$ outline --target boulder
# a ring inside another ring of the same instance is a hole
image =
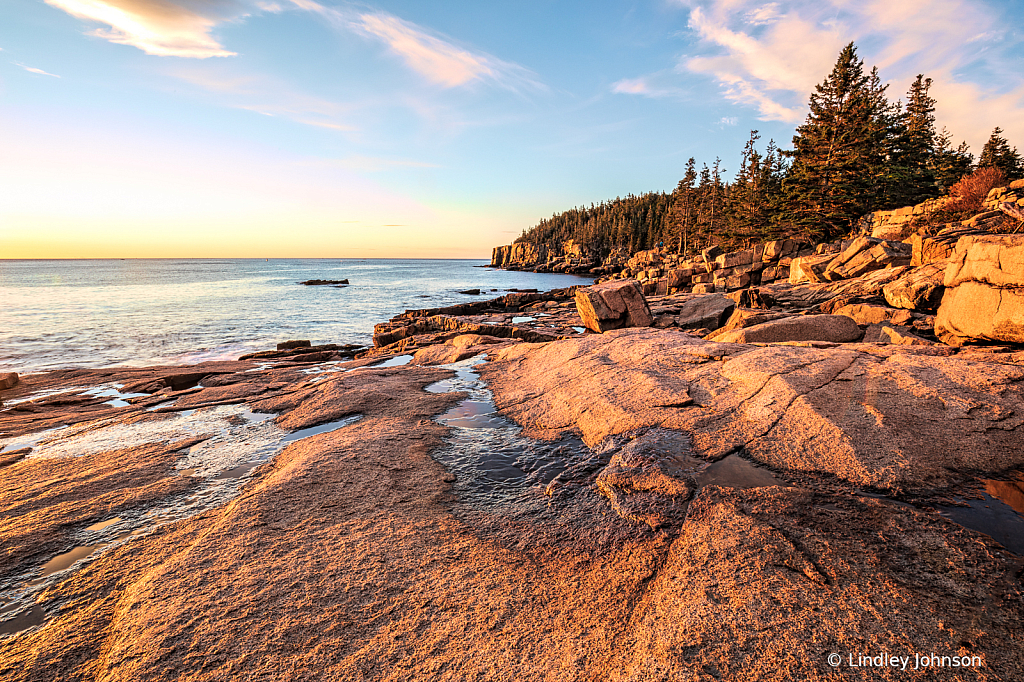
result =
[[[859,325],[879,324],[886,322],[903,325],[913,322],[913,316],[908,310],[868,304],[849,304],[831,312],[835,315],[844,315],[852,319]]]
[[[943,283],[945,268],[943,264],[931,263],[924,266],[912,269],[896,280],[887,284],[882,287],[883,294],[887,302],[892,306],[911,310],[934,311],[941,301],[944,290]]]
[[[952,239],[914,234],[909,237],[906,241],[911,247],[912,252],[911,265],[920,266],[940,261],[944,265],[955,249],[956,239]]]
[[[745,308],[752,308],[769,309],[775,305],[775,300],[771,295],[756,288],[749,288],[725,294],[731,299],[740,307]]]
[[[696,294],[700,294],[715,293],[716,289],[715,284],[711,282],[704,282],[695,284],[692,289],[692,293]]]
[[[278,351],[300,348],[311,347],[311,342],[308,340],[289,340],[289,341],[278,343],[276,347]]]
[[[639,284],[633,280],[619,280],[576,290],[575,298],[577,310],[585,326],[593,331],[601,333],[613,329],[628,327],[647,327],[653,323],[653,317]]]
[[[798,250],[799,246],[798,242],[789,239],[766,242],[762,255],[762,260],[765,262],[776,260]]]
[[[702,250],[701,257],[704,262],[709,264],[714,262],[718,256],[722,254],[723,252],[721,248],[717,246],[713,246]]]
[[[751,264],[753,260],[753,250],[743,250],[740,251],[722,254],[715,258],[715,262],[719,268],[729,268],[737,266]]]
[[[774,320],[789,317],[789,315],[783,313],[738,307],[734,310],[729,318],[721,328],[704,337],[709,340],[716,340],[724,334],[735,329],[741,329],[750,327]]]
[[[816,341],[842,343],[859,340],[862,336],[861,328],[850,318],[844,315],[806,315],[780,319],[728,332],[716,337],[715,341],[726,343],[774,343],[808,341]]]
[[[1024,234],[1018,235],[975,235],[962,237],[957,244],[955,253],[946,270],[944,279],[945,291],[937,314],[935,332],[944,343],[957,346],[973,342],[1024,343]]]
[[[822,274],[832,259],[832,255],[817,255],[817,254],[794,258],[790,266],[789,284],[798,284],[808,282],[820,282],[825,281]]]
[[[12,372],[0,373],[0,390],[10,389],[19,383],[19,374]]]
[[[884,325],[880,331],[880,342],[898,345],[931,346],[936,345],[935,342],[930,341],[913,334],[911,330],[905,327]]]
[[[855,240],[834,259],[824,270],[823,277],[830,281],[834,281],[858,277],[869,272],[887,267],[909,265],[911,260],[911,246],[902,243],[888,242],[861,237]]]
[[[711,293],[691,299],[682,304],[677,320],[677,326],[687,329],[705,328],[713,330],[722,326],[729,318],[735,308],[735,301],[723,295]]]

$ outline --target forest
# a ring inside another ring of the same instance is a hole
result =
[[[807,120],[797,128],[790,149],[782,149],[771,140],[761,149],[759,131],[753,130],[741,153],[740,167],[731,181],[725,179],[720,159],[700,164],[691,156],[675,191],[633,195],[558,213],[527,230],[516,241],[553,246],[572,239],[603,255],[618,247],[631,253],[663,244],[672,251],[689,254],[711,245],[739,249],[754,242],[790,237],[816,243],[846,235],[860,216],[876,210],[888,210],[1009,180],[1024,177],[1024,161],[997,126],[976,159],[964,141],[954,147],[952,133],[936,129],[936,100],[929,95],[933,80],[921,74],[911,83],[904,100],[890,102],[876,67],[867,72],[853,42],[842,50],[831,72],[810,96]]]

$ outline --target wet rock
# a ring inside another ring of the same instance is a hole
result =
[[[690,329],[705,328],[713,330],[722,326],[732,313],[736,305],[734,301],[726,296],[718,294],[701,295],[684,302],[680,307],[676,323],[680,327]]]
[[[978,471],[1003,471],[1024,465],[1024,414],[1018,408],[1024,397],[1024,368],[1009,358],[979,354],[943,355],[931,347],[859,345],[821,348],[780,345],[760,347],[705,341],[680,332],[638,329],[567,339],[543,346],[518,345],[501,350],[482,370],[500,410],[524,426],[526,434],[549,438],[576,431],[591,445],[613,435],[653,426],[691,433],[693,456],[716,460],[742,447],[749,457],[778,471],[822,472],[857,485],[900,490],[924,490],[946,487]]]
[[[882,287],[883,294],[887,302],[892,306],[909,310],[930,311],[935,311],[941,301],[944,290],[943,281],[945,268],[944,264],[931,263],[922,267],[914,268],[901,277],[887,284]]]
[[[311,342],[308,340],[290,340],[282,343],[278,343],[276,348],[278,351],[295,349],[300,348],[307,348],[311,347]]]
[[[944,276],[945,291],[937,315],[935,333],[944,343],[957,346],[978,341],[1024,343],[1024,235],[990,235],[986,236],[966,236],[961,238]]]
[[[18,384],[19,380],[19,374],[12,372],[8,372],[6,373],[0,373],[0,390],[4,390],[12,388]]]
[[[481,292],[481,290],[477,288],[475,289],[470,289],[459,291],[456,293],[467,295],[479,295]]]
[[[773,343],[803,341],[815,341],[841,343],[855,341],[861,338],[862,332],[859,326],[851,318],[844,315],[805,315],[774,320],[724,333],[716,337],[717,341],[725,343]]]
[[[300,282],[300,284],[308,286],[317,286],[340,285],[349,285],[349,279],[335,280],[331,280],[313,279]]]
[[[629,327],[641,327],[650,326],[653,322],[653,317],[639,285],[634,279],[609,282],[578,290],[575,297],[577,310],[585,326],[593,331],[601,333],[614,329]]]

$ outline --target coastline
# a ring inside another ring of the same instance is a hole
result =
[[[1021,558],[984,534],[953,522],[943,510],[984,494],[990,481],[1015,491],[1022,461],[1021,352],[1011,348],[962,349],[870,343],[723,343],[659,324],[696,299],[689,294],[648,297],[656,326],[595,334],[576,331],[575,290],[507,297],[458,308],[412,311],[379,325],[376,349],[297,347],[239,361],[153,368],[76,369],[31,376],[1,394],[7,405],[38,392],[58,391],[0,413],[6,438],[67,425],[0,467],[5,501],[6,585],[39,579],[41,567],[74,547],[99,546],[80,563],[51,573],[18,609],[26,629],[0,640],[0,675],[6,679],[208,679],[270,676],[297,679],[450,679],[548,677],[560,679],[835,679],[829,656],[979,656],[983,662],[941,679],[1004,679],[1023,667]],[[514,442],[554,443],[567,465],[492,507],[466,504],[467,492],[489,484],[439,463],[460,427],[470,435],[506,426],[512,420]],[[232,496],[163,524],[143,521],[160,500],[184,498],[251,461]],[[762,288],[785,306],[807,306],[814,288]],[[221,429],[254,450],[225,455],[208,445]],[[876,679],[899,679],[899,668],[864,668]],[[47,457],[63,443],[87,454]],[[119,395],[80,395],[117,384]],[[102,531],[86,530],[113,518],[123,519]],[[160,427],[161,445],[142,445]],[[140,444],[122,447],[129,432]]]

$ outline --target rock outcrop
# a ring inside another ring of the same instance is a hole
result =
[[[988,236],[967,236],[960,239],[944,277],[945,292],[936,318],[936,333],[945,343],[956,346],[978,341],[1017,343],[1024,343],[1024,235],[992,235]]]
[[[806,315],[773,320],[726,332],[715,337],[716,341],[724,343],[772,343],[814,341],[836,343],[843,343],[855,341],[861,338],[863,333],[859,326],[851,318],[844,315]]]

